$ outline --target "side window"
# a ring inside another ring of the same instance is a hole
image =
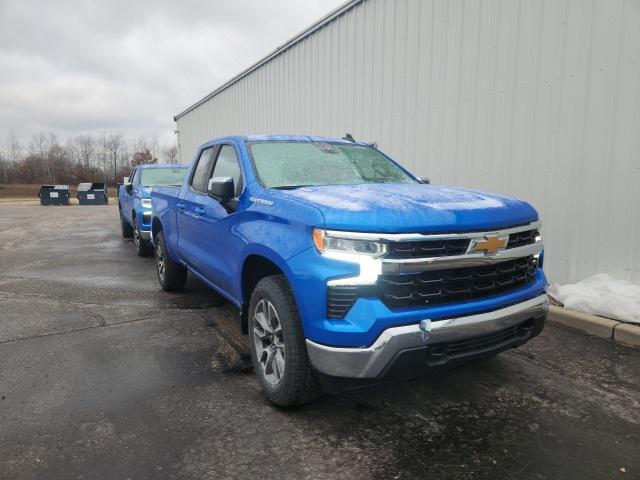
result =
[[[207,180],[207,176],[211,162],[211,159],[213,148],[210,148],[203,150],[197,162],[197,164],[191,180],[191,184],[193,189],[199,192],[206,192],[207,185],[206,184]]]
[[[227,144],[222,146],[219,152],[212,175],[212,177],[231,177],[234,179],[235,191],[235,195],[238,196],[242,191],[242,177],[241,170],[235,147]]]
[[[133,169],[130,175],[129,182],[130,183],[133,185],[135,185],[135,180],[136,174],[138,171],[137,169]]]

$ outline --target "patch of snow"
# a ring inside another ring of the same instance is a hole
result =
[[[549,294],[563,304],[565,308],[627,322],[640,323],[640,286],[631,283],[623,280],[616,279],[607,274],[597,274],[577,283],[564,285],[552,284],[549,289]]]

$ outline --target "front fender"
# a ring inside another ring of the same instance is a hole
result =
[[[241,256],[241,262],[240,275],[236,275],[236,281],[234,285],[234,289],[236,293],[237,298],[241,300],[245,298],[245,293],[242,288],[242,273],[247,260],[252,256],[259,256],[269,261],[277,266],[283,273],[285,277],[293,288],[292,273],[287,261],[276,251],[264,245],[254,243],[252,244],[247,244],[243,250]]]

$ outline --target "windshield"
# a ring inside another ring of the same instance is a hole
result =
[[[181,186],[185,177],[187,172],[187,168],[154,168],[152,169],[145,169],[141,171],[141,176],[140,183],[143,187],[164,186]]]
[[[249,144],[257,175],[264,186],[268,188],[294,188],[299,186],[377,183],[417,183],[417,181],[373,147],[345,144],[301,142],[254,142]]]

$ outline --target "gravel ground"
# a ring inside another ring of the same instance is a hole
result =
[[[132,243],[120,238],[116,205],[49,207],[4,204],[0,206],[0,478],[103,479],[213,478],[344,479],[436,478],[441,479],[640,479],[640,351],[552,326],[527,345],[486,362],[356,394],[324,397],[313,404],[290,411],[276,409],[263,399],[248,363],[245,338],[240,333],[235,311],[192,278],[183,293],[169,294],[158,290],[152,259],[135,257]]]

